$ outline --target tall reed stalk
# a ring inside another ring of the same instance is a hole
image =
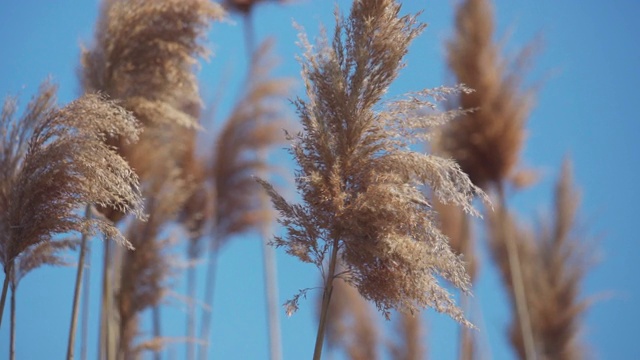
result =
[[[326,324],[331,298],[333,291],[333,284],[336,274],[336,267],[338,255],[339,243],[338,238],[334,238],[326,276],[324,283],[322,301],[321,309],[317,333],[315,342],[313,360],[320,360],[323,348]]]
[[[10,280],[10,275],[12,270],[13,264],[12,262],[7,265],[5,265],[5,276],[2,289],[2,292],[0,296],[0,325],[1,327],[6,299],[6,297],[8,292]]]
[[[77,269],[71,315],[71,321],[68,339],[67,354],[67,360],[70,360],[74,359],[75,340],[76,334],[77,320],[80,303],[80,296],[82,287],[83,275],[87,245],[88,235],[84,232],[81,238],[80,251]],[[91,217],[91,205],[87,205],[85,211],[85,218],[90,219]]]
[[[10,360],[15,360],[15,356],[16,318],[16,293],[15,272],[12,271],[12,281],[11,290],[10,309],[11,313],[10,314],[10,345],[9,356]]]

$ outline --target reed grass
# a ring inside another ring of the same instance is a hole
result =
[[[447,240],[434,223],[435,213],[415,183],[428,184],[441,201],[456,204],[475,214],[470,202],[476,195],[483,196],[482,191],[473,185],[456,164],[438,156],[420,154],[407,150],[409,144],[418,139],[426,139],[430,136],[424,133],[454,113],[439,116],[419,115],[416,110],[423,108],[437,108],[426,99],[440,99],[464,89],[441,88],[412,94],[411,100],[388,103],[384,110],[377,110],[383,95],[396,77],[410,43],[424,28],[413,15],[399,16],[400,5],[393,1],[354,1],[348,19],[336,14],[335,32],[330,39],[322,38],[313,47],[302,33],[299,39],[306,53],[300,57],[308,100],[298,99],[294,102],[304,131],[291,137],[291,152],[299,168],[296,173],[296,185],[303,204],[290,204],[267,183],[262,181],[280,215],[279,221],[286,230],[286,236],[274,238],[274,244],[300,260],[317,266],[323,275],[323,300],[313,359],[319,359],[322,352],[327,313],[332,296],[338,258],[343,260],[352,285],[367,299],[375,303],[379,310],[389,317],[391,308],[413,314],[425,307],[432,307],[471,327],[446,290],[438,284],[436,273],[464,291],[468,291],[469,281],[462,262],[451,250]],[[299,295],[285,304],[288,313],[297,310]]]
[[[507,289],[515,315],[508,335],[518,358],[580,360],[588,355],[579,334],[589,302],[580,296],[590,253],[583,235],[576,231],[579,199],[567,160],[556,183],[554,209],[531,228],[524,227],[509,207],[506,192],[512,186],[519,191],[532,184],[531,172],[518,168],[534,93],[522,85],[533,46],[526,47],[515,60],[503,58],[493,38],[494,22],[490,0],[465,0],[457,7],[455,36],[447,43],[447,62],[461,85],[416,91],[394,99],[385,98],[402,68],[411,43],[425,30],[417,14],[402,15],[400,2],[392,0],[354,0],[347,16],[335,11],[335,26],[313,43],[300,31],[302,79],[306,96],[292,101],[301,124],[297,131],[281,131],[290,127],[282,102],[289,94],[292,80],[273,76],[272,41],[255,47],[253,19],[255,7],[266,0],[223,0],[219,4],[206,0],[103,0],[93,41],[82,51],[80,75],[84,95],[63,107],[56,106],[56,87],[46,82],[18,118],[16,99],[5,100],[0,115],[0,259],[5,275],[0,302],[0,325],[10,290],[9,359],[16,359],[16,316],[18,283],[27,273],[43,265],[67,266],[66,252],[80,248],[66,359],[74,359],[77,316],[90,239],[99,232],[105,237],[97,358],[104,360],[138,359],[150,354],[159,360],[184,345],[186,360],[208,359],[212,348],[213,297],[220,249],[238,235],[257,229],[262,237],[271,360],[281,359],[274,247],[318,268],[322,277],[318,323],[312,358],[321,359],[324,347],[342,350],[349,359],[422,359],[426,357],[421,311],[428,308],[447,314],[461,325],[459,359],[479,357],[469,298],[479,269],[474,201],[485,202],[489,246]],[[240,94],[227,118],[214,131],[204,131],[199,121],[206,118],[197,78],[198,62],[210,56],[205,36],[212,22],[224,19],[225,10],[243,15],[249,68]],[[188,261],[186,284],[188,305],[185,336],[167,336],[162,317],[167,293],[173,293],[169,279],[179,276],[173,246],[186,246]],[[265,151],[286,142],[297,167],[293,172],[300,203],[288,202],[271,183],[274,166]],[[283,304],[288,316],[295,312],[309,289],[305,289]],[[395,319],[391,337],[385,336],[375,316]],[[196,278],[204,246],[208,254],[205,279]],[[267,239],[276,215],[285,234]],[[82,359],[87,357],[87,325],[83,325]],[[460,294],[460,304],[442,283],[449,282]],[[201,314],[197,317],[198,290],[205,290]],[[88,309],[88,288],[86,283],[82,303]],[[420,145],[431,149],[430,154],[413,151]],[[485,192],[494,195],[495,212]],[[150,328],[141,316],[151,313]],[[63,236],[80,233],[80,240]]]

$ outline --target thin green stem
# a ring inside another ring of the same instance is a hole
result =
[[[336,237],[333,244],[331,256],[329,262],[329,270],[325,284],[323,294],[322,305],[319,324],[317,334],[313,359],[316,360],[320,360],[323,346],[326,323],[333,287],[333,282],[335,275],[338,251],[338,238]]]
[[[515,239],[507,234],[503,227],[503,235],[507,250],[509,266],[511,274],[511,278],[517,314],[519,320],[524,347],[526,360],[536,360],[537,358],[534,339],[531,326],[530,316],[526,299],[526,292],[523,281],[523,276],[521,272],[521,264],[517,248],[515,243]],[[508,215],[506,207],[506,200],[502,183],[498,184],[498,192],[500,204],[500,222],[505,225]]]

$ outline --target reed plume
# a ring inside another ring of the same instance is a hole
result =
[[[193,136],[192,131],[199,127],[197,119],[202,104],[194,71],[199,57],[207,57],[209,53],[202,42],[211,20],[221,19],[223,13],[219,5],[205,0],[164,0],[160,1],[128,0],[104,0],[96,30],[94,47],[82,53],[82,83],[85,91],[101,91],[116,99],[120,99],[125,107],[132,112],[145,125],[145,130],[151,127],[159,129],[155,134],[148,134],[143,136],[153,136],[164,133],[172,134],[172,139],[164,146],[174,146],[176,153],[174,157],[181,165],[189,154],[184,139]],[[146,163],[131,163],[142,178],[146,177],[142,169]],[[128,158],[129,149],[116,141],[116,146]]]
[[[392,309],[415,314],[423,307],[432,307],[469,326],[451,296],[437,281],[439,275],[464,291],[468,291],[469,279],[461,259],[450,250],[447,239],[435,225],[436,214],[417,185],[426,184],[441,201],[456,204],[476,215],[470,201],[477,195],[485,196],[452,160],[409,151],[411,142],[430,138],[429,130],[457,112],[440,115],[419,114],[417,110],[425,107],[436,108],[428,99],[440,100],[464,88],[440,88],[411,94],[408,99],[380,105],[380,101],[400,69],[409,44],[424,29],[413,15],[399,17],[400,5],[389,0],[354,1],[348,20],[337,15],[334,37],[330,41],[323,37],[314,48],[302,34],[300,38],[306,51],[301,60],[308,100],[297,99],[295,103],[303,128],[301,133],[290,137],[293,142],[291,152],[300,168],[296,172],[296,185],[304,204],[290,204],[267,183],[262,182],[271,197],[288,235],[274,238],[274,244],[302,261],[315,264],[322,272],[324,280],[323,306],[314,355],[317,360],[321,354],[327,310],[330,302],[338,256],[342,259],[352,283],[363,297],[373,302],[387,317]],[[289,313],[298,307],[297,297],[285,304]]]
[[[525,135],[525,126],[533,101],[533,93],[522,90],[523,67],[526,63],[530,48],[526,48],[520,56],[520,62],[512,64],[500,57],[500,48],[493,42],[494,24],[490,0],[465,0],[458,8],[456,14],[456,34],[447,45],[447,61],[457,80],[476,91],[460,95],[459,104],[462,108],[475,110],[449,123],[444,129],[438,145],[446,154],[454,158],[475,184],[486,190],[490,186],[494,186],[510,177],[518,162]]]
[[[223,12],[220,6],[205,0],[169,0],[155,1],[133,0],[105,0],[102,5],[93,46],[82,53],[81,80],[85,91],[100,91],[120,100],[145,126],[140,142],[127,146],[116,138],[109,140],[132,165],[142,179],[147,179],[157,173],[154,169],[156,163],[146,161],[145,156],[139,156],[141,144],[154,143],[172,149],[163,161],[169,162],[180,168],[184,168],[189,160],[190,148],[186,145],[198,127],[197,121],[202,104],[198,92],[198,86],[195,71],[198,58],[208,56],[208,51],[202,42],[211,20],[222,18]],[[103,312],[109,312],[111,307],[107,305],[112,295],[109,276],[110,249],[105,248]],[[100,208],[106,217],[115,222],[122,218],[122,214],[112,209]]]
[[[568,159],[563,165],[555,190],[555,201],[552,220],[546,219],[541,222],[538,231],[534,232],[521,226],[511,217],[508,223],[502,224],[491,217],[491,230],[495,235],[492,243],[502,275],[507,279],[512,276],[509,267],[500,255],[506,252],[504,242],[499,240],[504,232],[520,239],[518,249],[522,257],[528,260],[522,263],[522,272],[527,290],[527,303],[531,313],[532,330],[535,341],[537,356],[541,359],[582,359],[584,355],[583,349],[578,340],[581,318],[589,302],[579,298],[580,289],[589,261],[585,241],[575,233],[575,223],[579,199],[572,180],[571,165]],[[524,357],[525,351],[522,336],[517,330],[519,325],[516,319],[511,328],[511,341],[520,358]],[[508,289],[513,297],[513,288]]]
[[[518,164],[525,135],[524,129],[533,101],[533,92],[521,89],[525,66],[530,58],[532,47],[525,48],[514,63],[500,57],[500,49],[493,41],[494,23],[490,0],[465,0],[456,10],[456,34],[447,45],[447,61],[457,80],[476,91],[459,96],[459,104],[462,108],[475,110],[459,117],[442,128],[436,147],[446,155],[455,159],[474,184],[484,189],[497,192],[500,205],[498,209],[503,218],[507,218],[505,184],[514,177],[514,170]],[[519,273],[520,265],[516,239],[506,236],[504,240],[509,250],[506,254],[514,275],[511,279],[515,294],[516,310],[527,350],[527,359],[535,359],[534,347],[523,280]]]
[[[198,57],[206,57],[208,52],[201,42],[211,20],[219,19],[223,13],[218,5],[206,0],[165,0],[152,2],[141,0],[105,0],[97,27],[95,44],[92,50],[85,50],[82,56],[82,83],[86,91],[97,90],[105,92],[114,98],[121,99],[145,123],[176,123],[193,126],[195,119],[189,116],[190,109],[201,107],[196,77],[193,72]]]
[[[98,231],[128,247],[133,247],[113,225],[100,219],[86,218],[77,214],[77,208],[85,204],[97,204],[111,207],[142,217],[142,203],[137,177],[125,161],[104,141],[108,137],[136,138],[139,131],[136,120],[122,108],[98,95],[86,95],[62,108],[55,108],[55,86],[45,83],[20,119],[13,120],[15,108],[10,101],[5,102],[0,120],[2,140],[0,207],[6,210],[0,216],[0,260],[8,277],[17,257],[32,246],[51,241],[54,235],[72,232],[91,233]],[[6,295],[7,277],[3,291],[2,306]]]

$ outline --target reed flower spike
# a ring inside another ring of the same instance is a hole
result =
[[[128,247],[133,247],[113,225],[100,219],[87,218],[77,213],[77,209],[87,204],[96,204],[116,208],[125,213],[133,213],[142,218],[142,202],[137,177],[123,158],[104,142],[107,137],[118,136],[135,140],[139,131],[138,123],[133,116],[122,108],[98,95],[86,95],[60,109],[55,107],[55,87],[45,82],[36,98],[28,105],[24,115],[18,120],[14,120],[15,107],[11,101],[5,102],[0,119],[0,206],[3,210],[0,216],[0,261],[8,275],[15,259],[29,248],[52,240],[53,235],[74,232],[90,233],[98,231]]]
[[[323,273],[325,285],[324,301],[329,302],[333,279],[342,276],[389,318],[391,309],[414,313],[425,307],[431,307],[471,327],[446,289],[440,285],[438,277],[442,277],[464,291],[468,291],[469,281],[462,260],[451,251],[447,239],[437,227],[434,212],[420,185],[427,185],[441,201],[455,204],[476,215],[471,203],[475,196],[486,198],[454,161],[411,151],[410,144],[430,137],[429,130],[457,115],[459,111],[437,114],[417,111],[424,108],[437,109],[435,102],[467,89],[462,87],[425,90],[407,95],[407,99],[382,103],[382,98],[402,67],[402,60],[410,43],[424,28],[413,15],[399,16],[400,5],[391,0],[354,1],[349,18],[336,15],[335,33],[330,41],[325,36],[313,47],[302,33],[299,38],[306,51],[301,61],[308,100],[296,99],[295,104],[303,129],[298,135],[289,135],[292,142],[291,152],[299,166],[296,175],[296,185],[303,202],[299,204],[289,203],[266,182],[262,181],[280,215],[279,221],[286,228],[286,236],[274,238],[273,243],[304,262],[315,264]],[[338,274],[336,270],[337,256],[343,260],[345,272]],[[286,304],[290,310],[297,307],[297,298]]]

